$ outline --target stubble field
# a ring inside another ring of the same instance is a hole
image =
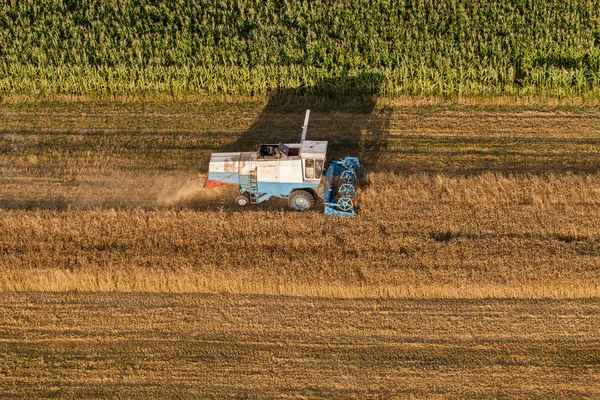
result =
[[[284,201],[274,201],[242,211],[234,207],[235,188],[202,189],[210,152],[229,150],[253,150],[259,142],[296,141],[302,124],[302,106],[255,103],[125,103],[5,104],[1,124],[1,231],[2,291],[118,290],[123,291],[222,292],[249,294],[331,295],[347,297],[536,297],[573,298],[597,296],[600,288],[599,248],[600,198],[600,122],[600,114],[592,108],[501,106],[371,104],[367,109],[347,107],[334,112],[314,109],[308,137],[328,140],[332,156],[359,155],[370,172],[357,197],[360,218],[349,219],[326,218],[318,211],[301,214],[288,211]]]
[[[453,397],[596,397],[598,393],[597,299],[600,291],[599,226],[600,220],[600,114],[594,105],[460,104],[399,101],[343,105],[313,104],[308,137],[330,141],[331,156],[359,155],[370,173],[357,194],[359,219],[326,218],[317,211],[303,214],[288,211],[281,200],[243,211],[233,207],[234,189],[203,190],[202,183],[211,151],[252,151],[259,142],[295,141],[299,136],[305,105],[224,99],[220,101],[162,102],[3,102],[0,121],[0,258],[2,390],[6,397],[125,396],[357,397],[374,396]]]
[[[7,398],[400,398],[597,398],[600,394],[598,301],[580,300],[455,300],[318,299],[302,297],[264,296],[137,294],[67,294],[9,294],[0,298],[0,323],[4,331],[0,345],[0,391]]]

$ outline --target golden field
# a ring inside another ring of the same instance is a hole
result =
[[[600,264],[598,257],[598,239],[600,177],[575,175],[515,178],[490,174],[459,178],[443,176],[403,176],[372,172],[359,199],[361,217],[342,220],[323,216],[316,212],[306,214],[277,210],[275,205],[240,211],[227,207],[205,211],[160,209],[156,210],[4,210],[0,221],[3,270],[0,287],[4,291],[88,291],[215,292],[363,297],[595,297],[599,295]],[[226,191],[220,194],[233,199],[234,193]]]
[[[599,302],[592,300],[445,300],[327,299],[310,297],[117,293],[25,293],[0,295],[0,325],[3,333],[0,342],[0,391],[5,398],[353,398],[446,398],[597,398],[600,394]]]
[[[316,106],[309,126],[309,137],[329,140],[333,155],[359,155],[370,171],[357,196],[360,218],[351,219],[326,218],[317,211],[303,214],[288,212],[283,201],[273,201],[241,211],[233,206],[234,188],[202,189],[208,159],[212,151],[253,149],[259,141],[297,140],[304,104],[276,104],[256,102],[108,103],[80,102],[28,103],[4,103],[1,124],[0,261],[2,268],[0,291],[64,291],[221,292],[245,294],[277,294],[345,297],[452,298],[508,297],[555,298],[597,297],[600,289],[599,247],[600,199],[599,153],[600,115],[593,106],[560,106],[407,104],[381,101],[327,111]]]
[[[234,207],[235,188],[201,189],[210,152],[254,149],[260,141],[297,141],[306,104],[224,98],[187,101],[3,101],[0,113],[0,398],[596,398],[600,395],[598,303],[600,292],[600,173],[600,113],[595,105],[572,102],[480,101],[400,100],[338,105],[314,103],[308,137],[329,140],[332,156],[359,155],[369,172],[357,195],[359,218],[327,218],[317,211],[292,213],[281,200],[242,210]]]

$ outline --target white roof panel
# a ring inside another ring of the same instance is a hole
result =
[[[302,142],[301,157],[308,157],[325,158],[327,149],[328,141],[310,141],[306,140]]]

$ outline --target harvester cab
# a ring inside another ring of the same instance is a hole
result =
[[[203,187],[213,187],[228,184],[239,186],[239,194],[235,202],[240,206],[260,203],[274,197],[287,198],[289,207],[298,211],[310,210],[315,204],[316,197],[322,197],[324,204],[324,213],[328,215],[347,216],[356,216],[352,199],[356,192],[357,170],[361,167],[357,157],[347,157],[341,160],[330,160],[327,170],[324,170],[328,141],[305,140],[310,113],[307,109],[300,142],[289,144],[261,144],[257,152],[212,153],[210,161],[208,175]]]

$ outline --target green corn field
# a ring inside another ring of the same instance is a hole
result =
[[[600,2],[593,0],[502,0],[490,2],[477,0],[379,0],[335,1],[139,0],[7,0],[0,5],[0,94],[114,96],[213,94],[266,95],[277,92],[326,96],[348,95],[413,96],[495,96],[499,95],[572,96],[596,96],[600,94]]]

